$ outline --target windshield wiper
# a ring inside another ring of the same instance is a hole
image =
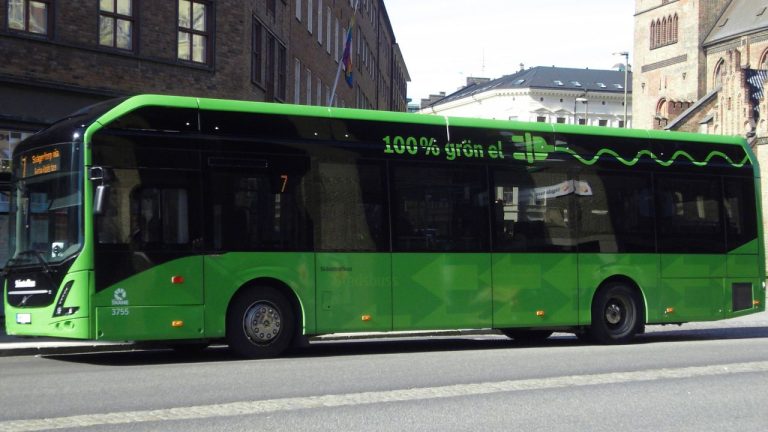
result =
[[[5,269],[2,273],[7,274],[8,268],[14,264],[21,256],[31,255],[38,259],[38,260],[42,265],[45,273],[50,273],[51,269],[43,254],[39,251],[32,249],[20,252],[15,256],[7,261]]]

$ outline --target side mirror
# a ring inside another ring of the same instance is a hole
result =
[[[89,169],[89,179],[92,181],[97,181],[101,183],[96,187],[93,203],[93,212],[95,215],[99,215],[103,214],[106,205],[108,201],[110,188],[109,183],[114,177],[113,169],[109,167],[94,166]]]
[[[95,215],[99,215],[103,214],[105,206],[108,201],[109,197],[109,191],[110,187],[107,185],[98,185],[96,188],[93,203],[93,212]]]

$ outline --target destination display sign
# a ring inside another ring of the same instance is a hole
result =
[[[54,173],[61,170],[61,160],[62,156],[60,150],[56,148],[53,148],[22,156],[21,161],[22,178],[25,178],[40,175]]]

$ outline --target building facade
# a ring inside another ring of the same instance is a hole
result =
[[[576,124],[612,127],[623,127],[626,121],[628,125],[632,124],[631,112],[632,96],[632,73],[621,70],[600,70],[547,67],[534,67],[494,80],[469,78],[466,86],[453,94],[422,101],[422,113],[456,116],[555,123]]]
[[[636,89],[634,108],[635,126],[642,128],[668,129],[756,137],[760,119],[759,105],[763,94],[764,71],[768,68],[768,4],[762,1],[739,0],[636,0],[634,53],[637,66],[634,85]]]
[[[51,0],[0,0],[0,181],[8,176],[10,153],[18,142],[62,117],[87,105],[114,97],[151,93],[317,105],[328,105],[334,87],[353,15],[351,55],[353,70],[351,85],[341,76],[335,89],[332,105],[382,110],[406,111],[407,83],[410,78],[387,13],[383,0],[90,0],[75,1]],[[7,187],[0,191],[0,233],[7,232],[8,198]],[[8,249],[6,235],[0,234],[0,266],[4,263]]]
[[[0,0],[0,139],[0,146],[6,155],[14,143],[65,115],[88,104],[108,98],[143,93],[154,93],[319,105],[327,104],[336,78],[351,18],[355,14],[352,44],[353,79],[351,87],[344,80],[343,72],[336,89],[334,105],[385,110],[405,111],[408,73],[382,0],[359,0],[356,12],[354,0],[89,0],[74,2],[55,0]]]
[[[637,127],[727,135],[743,136],[752,147],[760,163],[764,209],[763,222],[768,221],[765,206],[768,201],[768,104],[765,97],[768,74],[768,2],[752,0],[636,0],[634,49],[636,69],[634,86],[636,90],[633,116]]]

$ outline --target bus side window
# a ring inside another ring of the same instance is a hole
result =
[[[146,246],[151,245],[161,246],[174,245],[182,245],[190,243],[189,228],[188,193],[185,189],[177,188],[144,188],[134,191],[131,197],[131,242],[136,245]]]
[[[722,185],[719,177],[699,176],[692,178],[658,175],[656,187],[658,204],[659,251],[670,253],[722,253],[725,249],[725,235],[720,207],[718,203],[722,201]]]

